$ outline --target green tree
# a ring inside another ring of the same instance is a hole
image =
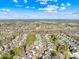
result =
[[[2,43],[0,39],[0,46],[2,46]]]
[[[9,59],[11,56],[10,51],[7,51],[2,55],[3,59]]]
[[[51,35],[50,41],[52,44],[54,50],[56,50],[57,42],[57,37],[55,35]]]
[[[19,46],[21,47],[14,48],[13,50],[16,56],[17,55],[21,56],[25,55],[25,52],[23,46]]]
[[[2,55],[0,55],[0,59],[3,59]]]
[[[58,52],[62,53],[61,52],[65,55],[65,59],[69,59],[70,57],[70,51],[68,45],[64,44],[65,45],[60,45],[58,49]]]
[[[13,56],[13,59],[20,59],[19,56],[15,56],[17,55]]]
[[[25,42],[25,45],[29,45],[33,43],[35,41],[36,37],[35,38],[35,33],[30,33],[32,34],[28,34],[28,36]]]

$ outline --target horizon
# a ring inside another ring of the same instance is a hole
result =
[[[62,1],[64,0],[6,0],[8,1],[4,0],[1,0],[0,3],[0,19],[79,19],[78,15],[79,17],[79,10],[78,5],[79,7],[79,1],[78,0],[76,1],[72,0],[74,1],[70,0],[66,1],[67,0]]]

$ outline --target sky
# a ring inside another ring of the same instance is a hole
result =
[[[79,19],[79,0],[0,0],[0,19]]]

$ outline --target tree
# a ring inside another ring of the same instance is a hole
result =
[[[70,57],[70,51],[68,45],[64,44],[65,45],[60,45],[58,49],[58,52],[63,53],[65,55],[65,59],[69,59]]]
[[[21,56],[25,55],[25,52],[23,46],[19,46],[21,47],[14,48],[12,53],[15,53],[13,54]]]
[[[7,51],[2,55],[3,59],[9,59],[11,56],[10,51]]]
[[[4,59],[3,58],[0,54],[0,59]]]
[[[0,46],[2,46],[2,43],[0,39]]]
[[[55,35],[51,35],[50,41],[52,44],[54,50],[56,50],[57,42],[57,37]]]
[[[34,33],[30,33],[32,34],[28,34],[28,36],[25,42],[25,45],[29,45],[33,43],[34,42],[36,38]]]
[[[13,59],[20,59],[19,56],[15,56],[17,55],[13,56]]]

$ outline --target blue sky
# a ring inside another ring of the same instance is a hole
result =
[[[0,0],[0,19],[79,19],[79,16],[78,18],[79,14],[79,0]]]

